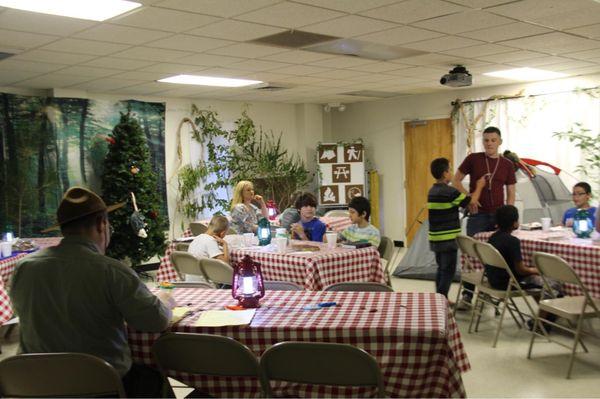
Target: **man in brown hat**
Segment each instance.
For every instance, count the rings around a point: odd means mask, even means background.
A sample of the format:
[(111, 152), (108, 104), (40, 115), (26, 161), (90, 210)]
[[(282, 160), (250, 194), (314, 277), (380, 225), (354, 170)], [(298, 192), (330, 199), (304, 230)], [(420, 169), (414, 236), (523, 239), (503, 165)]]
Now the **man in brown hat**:
[(169, 297), (159, 298), (151, 293), (132, 270), (115, 259), (105, 256), (105, 252), (110, 242), (111, 230), (108, 213), (124, 205), (120, 204), (107, 207), (103, 200), (90, 190), (74, 186), (65, 193), (57, 211), (58, 224), (64, 237), (58, 246), (47, 248), (25, 258), (19, 262), (14, 272), (10, 292), (12, 303), (20, 319), (20, 346), (23, 353), (76, 352), (92, 354), (109, 362), (121, 376), (128, 396), (161, 396), (162, 380), (159, 373), (149, 367), (133, 364), (127, 338), (125, 323), (139, 331), (162, 332), (169, 324), (174, 301)]

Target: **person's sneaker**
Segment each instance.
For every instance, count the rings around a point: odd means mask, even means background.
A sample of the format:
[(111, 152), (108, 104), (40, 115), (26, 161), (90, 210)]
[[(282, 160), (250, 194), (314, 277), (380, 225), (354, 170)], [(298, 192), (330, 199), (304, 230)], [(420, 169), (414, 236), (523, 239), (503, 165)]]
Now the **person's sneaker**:
[(471, 308), (471, 298), (465, 297), (463, 296), (461, 300), (455, 305), (457, 311), (463, 311), (470, 310)]

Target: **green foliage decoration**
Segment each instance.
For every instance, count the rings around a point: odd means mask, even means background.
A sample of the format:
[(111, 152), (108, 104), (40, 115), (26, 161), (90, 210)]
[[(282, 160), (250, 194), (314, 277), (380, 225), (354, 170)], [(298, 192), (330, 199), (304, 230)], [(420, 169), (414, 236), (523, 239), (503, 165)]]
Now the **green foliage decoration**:
[[(111, 213), (110, 222), (114, 229), (110, 244), (107, 251), (107, 255), (119, 259), (129, 258), (133, 267), (158, 254), (163, 254), (166, 246), (164, 231), (168, 229), (165, 219), (159, 212), (161, 208), (160, 197), (157, 187), (157, 178), (150, 161), (150, 153), (145, 135), (138, 121), (129, 113), (121, 113), (120, 122), (115, 126), (111, 135), (112, 140), (105, 159), (102, 180), (102, 186), (103, 198), (107, 204), (126, 202), (125, 206)], [(134, 211), (133, 204), (131, 200), (131, 191), (135, 194), (139, 211), (147, 224), (146, 228), (147, 238), (140, 238), (130, 225), (130, 216)]]

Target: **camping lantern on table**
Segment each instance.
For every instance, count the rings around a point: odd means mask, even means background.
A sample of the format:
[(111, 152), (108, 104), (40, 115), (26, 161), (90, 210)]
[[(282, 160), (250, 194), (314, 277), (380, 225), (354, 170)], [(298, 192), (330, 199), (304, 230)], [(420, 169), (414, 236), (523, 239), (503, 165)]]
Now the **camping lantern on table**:
[(276, 219), (276, 218), (279, 213), (279, 211), (276, 204), (273, 200), (268, 200), (266, 204), (266, 206), (268, 214), (268, 219), (272, 221)]
[(239, 301), (239, 306), (246, 308), (259, 308), (259, 301), (265, 294), (263, 279), (260, 267), (260, 263), (254, 261), (249, 255), (245, 255), (241, 261), (237, 262), (234, 266), (232, 286), (232, 294), (233, 298)]
[(582, 209), (578, 209), (574, 217), (573, 226), (573, 230), (578, 238), (589, 238), (593, 230), (593, 226), (591, 218), (590, 218), (587, 210)]
[(270, 244), (271, 240), (271, 230), (270, 223), (267, 218), (261, 218), (258, 223), (257, 234), (259, 241), (259, 245), (264, 246)]

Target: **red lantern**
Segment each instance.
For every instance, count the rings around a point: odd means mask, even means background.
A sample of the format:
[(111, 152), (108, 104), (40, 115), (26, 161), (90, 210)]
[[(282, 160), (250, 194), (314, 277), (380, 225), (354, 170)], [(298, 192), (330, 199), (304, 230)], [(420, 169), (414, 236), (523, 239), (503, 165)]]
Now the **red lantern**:
[(276, 204), (273, 200), (268, 200), (266, 204), (266, 206), (268, 213), (268, 219), (271, 220), (275, 220), (277, 216), (279, 213), (279, 211)]
[(234, 269), (232, 285), (232, 296), (239, 301), (239, 305), (245, 308), (260, 308), (259, 301), (265, 294), (263, 279), (260, 267), (260, 263), (253, 261), (249, 255), (245, 255), (243, 259), (234, 265)]

